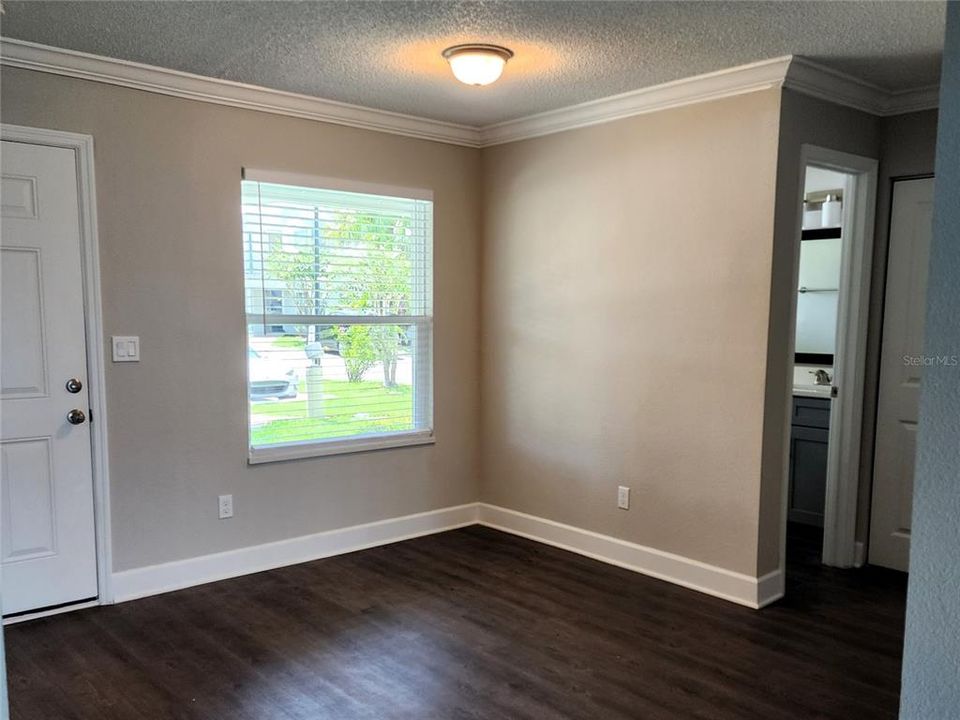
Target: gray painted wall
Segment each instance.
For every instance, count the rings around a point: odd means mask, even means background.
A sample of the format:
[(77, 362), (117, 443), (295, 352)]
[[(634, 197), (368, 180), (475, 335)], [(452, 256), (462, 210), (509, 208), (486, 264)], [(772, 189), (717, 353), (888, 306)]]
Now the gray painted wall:
[[(931, 366), (925, 373), (921, 400), (913, 516), (913, 524), (901, 709), (901, 717), (910, 720), (945, 720), (960, 717), (960, 366)], [(960, 237), (960, 58), (960, 3), (949, 3), (941, 92), (940, 129), (937, 148), (934, 226), (928, 291), (925, 352), (929, 356), (960, 356)]]
[(810, 144), (871, 158), (880, 158), (880, 121), (876, 116), (803, 95), (788, 89), (783, 91), (780, 122), (772, 274), (767, 354), (761, 501), (760, 506), (758, 576), (779, 567), (780, 535), (782, 523), (782, 492), (787, 471), (790, 432), (789, 409), (793, 361), (791, 351), (795, 329), (791, 306), (795, 298), (796, 230), (799, 220), (800, 153), (802, 144)]
[(866, 541), (869, 534), (869, 524), (879, 380), (884, 298), (886, 282), (890, 216), (893, 182), (899, 178), (934, 173), (938, 110), (929, 110), (880, 119), (880, 159), (870, 300), (870, 309), (865, 366), (860, 488), (858, 499), (857, 528), (856, 537), (858, 541)]
[(7, 679), (5, 663), (5, 657), (3, 633), (0, 630), (0, 720), (6, 720), (9, 716), (9, 712), (7, 696)]

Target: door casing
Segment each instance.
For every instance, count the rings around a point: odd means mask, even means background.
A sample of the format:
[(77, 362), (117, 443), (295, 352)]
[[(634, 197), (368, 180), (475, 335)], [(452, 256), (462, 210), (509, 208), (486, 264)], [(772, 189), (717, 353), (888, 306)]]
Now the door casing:
[[(797, 209), (803, 205), (806, 168), (811, 165), (851, 175), (853, 184), (852, 202), (844, 202), (843, 227), (851, 230), (843, 242), (833, 385), (839, 390), (832, 402), (824, 517), (823, 564), (847, 569), (857, 564), (856, 521), (859, 484), (866, 350), (878, 168), (877, 160), (804, 143), (800, 152)], [(786, 538), (789, 484), (789, 441), (782, 459), (783, 474), (781, 487), (780, 546), (780, 572), (786, 573)], [(786, 390), (792, 396), (792, 387), (797, 299), (795, 291), (791, 297), (789, 363), (788, 374), (791, 384)], [(798, 212), (794, 241), (793, 288), (797, 287), (802, 223)], [(789, 433), (791, 403), (787, 402), (784, 428)]]
[(96, 537), (98, 597), (94, 603), (80, 603), (51, 611), (25, 614), (4, 620), (5, 624), (98, 604), (110, 604), (113, 600), (111, 579), (112, 573), (107, 422), (107, 410), (105, 388), (105, 357), (99, 270), (99, 255), (96, 210), (96, 189), (94, 167), (94, 141), (91, 135), (5, 124), (0, 124), (0, 139), (7, 141), (69, 149), (75, 152), (80, 224), (79, 228), (89, 395), (95, 533)]

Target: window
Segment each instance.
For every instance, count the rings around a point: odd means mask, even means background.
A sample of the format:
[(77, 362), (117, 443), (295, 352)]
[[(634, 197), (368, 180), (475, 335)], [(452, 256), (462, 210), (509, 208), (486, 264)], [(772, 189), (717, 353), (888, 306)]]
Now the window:
[(241, 188), (248, 348), (248, 390), (250, 462), (259, 462), (432, 442), (432, 195), (427, 191), (384, 188), (246, 170)]

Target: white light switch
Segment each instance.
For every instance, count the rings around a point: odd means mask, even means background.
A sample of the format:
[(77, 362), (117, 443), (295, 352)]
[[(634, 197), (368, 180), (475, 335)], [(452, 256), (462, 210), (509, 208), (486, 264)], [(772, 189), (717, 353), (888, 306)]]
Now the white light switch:
[(112, 336), (112, 356), (114, 362), (138, 362), (140, 358), (139, 336)]

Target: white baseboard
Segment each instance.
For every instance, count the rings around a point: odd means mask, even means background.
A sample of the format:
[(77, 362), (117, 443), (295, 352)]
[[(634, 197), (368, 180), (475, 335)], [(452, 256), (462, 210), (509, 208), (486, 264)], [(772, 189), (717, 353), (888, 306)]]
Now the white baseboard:
[(783, 572), (777, 570), (758, 578), (645, 546), (497, 506), (481, 503), (479, 507), (479, 524), (550, 545), (755, 609), (768, 605), (783, 596)]
[(477, 516), (477, 503), (451, 507), (368, 523), (255, 546), (113, 573), (112, 582), (114, 602), (121, 602), (239, 576), (355, 551), (475, 524)]
[(756, 599), (756, 608), (763, 608), (784, 597), (785, 593), (785, 572), (781, 569), (777, 569), (766, 574), (756, 579), (757, 588)]
[(114, 602), (121, 602), (364, 549), (472, 525), (477, 523), (605, 562), (752, 608), (760, 608), (783, 596), (783, 573), (778, 570), (758, 578), (616, 538), (500, 507), (482, 503), (471, 503), (244, 548), (114, 573), (112, 579)]
[(866, 547), (864, 542), (856, 540), (854, 548), (854, 568), (862, 568), (866, 563)]

